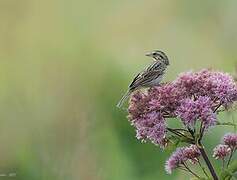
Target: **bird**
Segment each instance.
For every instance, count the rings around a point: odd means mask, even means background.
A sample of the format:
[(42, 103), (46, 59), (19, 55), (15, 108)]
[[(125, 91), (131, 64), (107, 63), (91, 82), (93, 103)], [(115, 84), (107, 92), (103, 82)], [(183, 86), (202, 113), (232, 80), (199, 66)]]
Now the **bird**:
[(165, 73), (166, 68), (170, 65), (168, 57), (163, 51), (159, 50), (154, 50), (154, 51), (144, 54), (149, 57), (152, 57), (153, 61), (150, 65), (145, 68), (144, 70), (137, 74), (130, 84), (127, 91), (122, 97), (120, 101), (118, 102), (116, 106), (119, 108), (120, 108), (129, 96), (135, 91), (139, 89), (144, 88), (156, 86), (158, 86), (162, 80)]

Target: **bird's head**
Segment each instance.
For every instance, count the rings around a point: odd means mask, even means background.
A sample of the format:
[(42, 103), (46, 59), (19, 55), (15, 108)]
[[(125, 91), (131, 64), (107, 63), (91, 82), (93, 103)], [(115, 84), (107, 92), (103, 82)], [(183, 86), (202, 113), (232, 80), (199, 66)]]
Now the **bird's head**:
[(146, 52), (146, 56), (152, 57), (154, 60), (158, 61), (162, 61), (164, 64), (169, 65), (169, 60), (166, 54), (163, 52), (159, 50), (154, 50), (154, 51), (147, 53)]

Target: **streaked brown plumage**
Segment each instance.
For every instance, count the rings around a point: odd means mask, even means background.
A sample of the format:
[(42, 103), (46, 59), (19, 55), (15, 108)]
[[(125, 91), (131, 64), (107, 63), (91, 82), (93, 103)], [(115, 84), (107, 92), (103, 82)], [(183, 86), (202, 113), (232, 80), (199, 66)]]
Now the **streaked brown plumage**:
[(119, 102), (118, 101), (117, 107), (121, 107), (126, 99), (129, 97), (132, 92), (141, 88), (150, 87), (159, 85), (162, 79), (166, 69), (169, 64), (169, 62), (168, 58), (164, 52), (157, 50), (154, 51), (146, 54), (146, 56), (152, 57), (154, 61), (149, 65), (146, 69), (139, 73), (137, 75), (133, 80), (129, 86), (128, 90), (124, 95)]

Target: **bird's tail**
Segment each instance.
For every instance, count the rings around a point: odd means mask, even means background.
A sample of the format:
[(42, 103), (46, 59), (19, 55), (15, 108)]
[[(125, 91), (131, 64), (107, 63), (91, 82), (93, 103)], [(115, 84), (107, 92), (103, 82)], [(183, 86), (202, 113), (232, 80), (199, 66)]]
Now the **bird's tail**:
[(121, 107), (130, 95), (131, 93), (131, 92), (129, 89), (123, 96), (116, 106), (119, 108), (121, 108)]

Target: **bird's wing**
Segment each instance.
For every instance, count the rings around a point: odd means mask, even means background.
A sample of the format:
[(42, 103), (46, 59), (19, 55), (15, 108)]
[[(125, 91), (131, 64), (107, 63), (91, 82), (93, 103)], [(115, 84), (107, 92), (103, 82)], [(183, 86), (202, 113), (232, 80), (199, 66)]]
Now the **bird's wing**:
[(130, 85), (129, 88), (131, 89), (135, 89), (140, 86), (141, 88), (141, 86), (145, 86), (149, 84), (152, 81), (156, 79), (164, 74), (164, 71), (156, 70), (158, 71), (152, 70), (154, 71), (144, 71), (143, 73), (139, 73), (134, 79)]
[(138, 84), (136, 82), (140, 79), (141, 79), (142, 76), (140, 75), (143, 73), (138, 73), (140, 74), (137, 74), (135, 78), (133, 80), (129, 86), (130, 89), (134, 89), (135, 85), (136, 84)]

